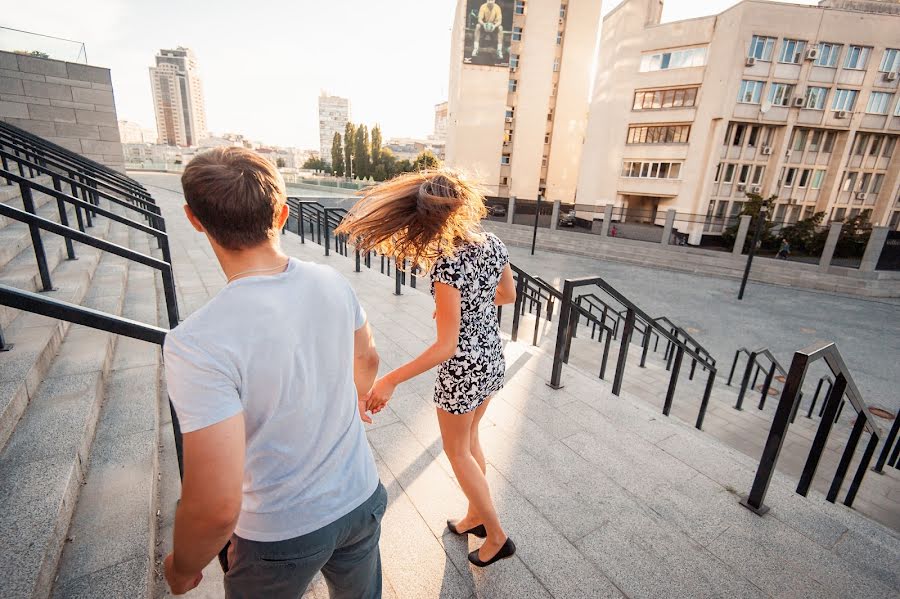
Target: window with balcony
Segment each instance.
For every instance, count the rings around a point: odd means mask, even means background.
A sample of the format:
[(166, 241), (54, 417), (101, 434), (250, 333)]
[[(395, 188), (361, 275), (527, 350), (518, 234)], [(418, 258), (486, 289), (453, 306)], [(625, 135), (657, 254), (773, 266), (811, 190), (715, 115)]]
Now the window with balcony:
[(523, 31), (522, 27), (514, 26), (512, 30), (511, 39), (513, 41), (521, 41)]
[(627, 140), (627, 144), (668, 144), (687, 143), (689, 138), (690, 130), (690, 125), (653, 125), (649, 126), (645, 125), (630, 126), (628, 131)]
[(810, 189), (820, 189), (824, 180), (825, 170), (818, 169), (814, 171), (810, 185)]
[(779, 106), (788, 106), (790, 103), (792, 93), (794, 86), (790, 84), (780, 83), (773, 83), (770, 88), (768, 96), (768, 100), (774, 105)]
[(867, 113), (872, 114), (887, 115), (892, 97), (892, 93), (880, 92), (871, 92), (868, 102), (866, 110)]
[(803, 59), (803, 54), (806, 45), (806, 41), (785, 38), (782, 43), (781, 50), (778, 61), (782, 63), (799, 64)]
[(678, 179), (680, 175), (681, 162), (647, 162), (625, 161), (623, 165), (622, 177), (631, 178), (672, 179)]
[(896, 72), (900, 71), (900, 49), (887, 48), (884, 53), (880, 64), (879, 71), (882, 72)]
[(863, 46), (851, 45), (848, 50), (844, 64), (844, 69), (861, 70), (865, 70), (868, 58), (871, 48)]
[(691, 107), (695, 105), (698, 87), (692, 87), (690, 88), (668, 89), (636, 91), (634, 95), (633, 110), (654, 110), (687, 107)]
[(838, 88), (833, 96), (832, 109), (836, 111), (851, 111), (854, 109), (859, 90), (845, 89)]
[(508, 86), (508, 92), (513, 93), (517, 91), (517, 80), (515, 79), (509, 79)]
[(764, 86), (764, 81), (746, 80), (742, 80), (740, 89), (738, 102), (750, 104), (759, 104)]
[(776, 38), (764, 36), (754, 35), (751, 40), (748, 56), (761, 61), (770, 61), (773, 53)]
[(525, 7), (526, 3), (525, 0), (515, 0), (515, 7), (514, 12), (518, 15), (525, 15)]
[(509, 58), (509, 65), (511, 69), (517, 69), (519, 65), (519, 55), (510, 53)]
[(823, 87), (810, 86), (806, 90), (804, 107), (808, 109), (819, 110), (824, 110), (828, 89), (829, 88)]
[(706, 62), (706, 47), (691, 47), (693, 48), (675, 49), (668, 51), (644, 54), (641, 59), (640, 72), (648, 72), (693, 67), (704, 66)]
[(830, 43), (826, 42), (820, 42), (818, 45), (819, 54), (814, 63), (817, 66), (828, 67), (835, 68), (842, 48), (841, 44)]

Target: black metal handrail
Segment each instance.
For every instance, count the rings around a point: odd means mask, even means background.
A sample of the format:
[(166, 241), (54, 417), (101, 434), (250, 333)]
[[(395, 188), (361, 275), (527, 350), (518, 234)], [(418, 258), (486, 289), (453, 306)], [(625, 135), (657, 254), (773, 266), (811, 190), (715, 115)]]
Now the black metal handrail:
[[(665, 316), (655, 318), (657, 322), (665, 324), (676, 337), (680, 337), (692, 344), (696, 352), (707, 357), (715, 366), (716, 360), (707, 349), (681, 327), (673, 322)], [(670, 366), (672, 357), (672, 345), (667, 343), (665, 357), (667, 360), (667, 370)], [(692, 379), (697, 362), (693, 360), (689, 378)]]
[[(10, 171), (8, 163), (11, 160), (17, 163), (19, 175), (24, 176), (24, 169), (29, 169), (32, 178), (35, 171), (51, 176), (56, 184), (56, 180), (69, 184), (74, 196), (77, 189), (81, 189), (83, 195), (95, 195), (126, 207), (143, 213), (148, 218), (161, 218), (161, 210), (153, 201), (116, 189), (92, 177), (82, 174), (78, 175), (51, 160), (43, 159), (38, 163), (0, 148), (0, 164), (5, 171)], [(117, 193), (124, 194), (125, 198), (121, 198), (99, 189), (101, 186)], [(51, 166), (66, 170), (67, 175), (52, 170)]]
[(0, 120), (0, 140), (6, 138), (11, 145), (20, 147), (23, 151), (29, 149), (36, 155), (43, 157), (48, 153), (55, 155), (62, 161), (70, 163), (74, 167), (93, 177), (106, 180), (109, 184), (118, 185), (136, 194), (150, 199), (150, 195), (142, 185), (133, 179), (117, 171), (22, 129)]
[[(565, 307), (576, 305), (574, 298), (575, 289), (588, 286), (596, 286), (607, 294), (614, 300), (626, 308), (626, 315), (622, 332), (612, 392), (618, 396), (621, 392), (628, 352), (636, 321), (641, 320), (645, 326), (645, 336), (651, 329), (656, 331), (659, 336), (671, 342), (676, 349), (666, 396), (663, 407), (663, 415), (669, 415), (671, 408), (682, 361), (685, 355), (696, 360), (709, 373), (695, 426), (701, 429), (709, 401), (716, 372), (715, 362), (708, 356), (699, 352), (644, 312), (601, 277), (585, 277), (565, 280), (561, 302), (562, 307), (559, 320), (550, 386), (554, 388), (561, 387), (562, 366), (566, 357), (576, 319), (571, 319), (571, 310)], [(642, 364), (644, 362), (649, 343), (645, 341), (643, 347)]]
[[(761, 391), (758, 409), (763, 409), (773, 382), (776, 372), (783, 377), (787, 377), (787, 372), (774, 355), (768, 348), (762, 348), (752, 351), (742, 346), (736, 351), (728, 379), (727, 386), (731, 385), (739, 357), (743, 354), (747, 356), (747, 363), (741, 380), (741, 384), (736, 403), (734, 407), (738, 410), (742, 410), (747, 389), (755, 389), (759, 373), (765, 368), (759, 358), (768, 359), (769, 364)], [(755, 367), (755, 372), (752, 376), (752, 384), (750, 379)]]
[(822, 359), (835, 377), (834, 383), (825, 400), (826, 404), (824, 415), (821, 419), (796, 490), (798, 494), (806, 496), (818, 466), (842, 398), (846, 396), (857, 415), (855, 422), (826, 497), (827, 501), (834, 503), (843, 483), (862, 433), (867, 430), (870, 437), (844, 500), (846, 506), (851, 507), (879, 441), (883, 436), (881, 429), (873, 417), (834, 342), (820, 342), (795, 352), (793, 358), (750, 492), (742, 497), (741, 504), (760, 515), (765, 514), (769, 509), (764, 503), (765, 498), (788, 428), (801, 400), (800, 392), (810, 365)]
[(179, 319), (173, 269), (170, 263), (138, 252), (111, 242), (103, 240), (56, 222), (45, 219), (27, 211), (23, 211), (8, 205), (0, 203), (0, 215), (28, 224), (31, 231), (32, 243), (38, 264), (39, 272), (44, 290), (48, 291), (53, 289), (44, 249), (39, 230), (44, 230), (74, 241), (93, 247), (153, 268), (161, 272), (169, 324), (173, 329), (178, 323)]

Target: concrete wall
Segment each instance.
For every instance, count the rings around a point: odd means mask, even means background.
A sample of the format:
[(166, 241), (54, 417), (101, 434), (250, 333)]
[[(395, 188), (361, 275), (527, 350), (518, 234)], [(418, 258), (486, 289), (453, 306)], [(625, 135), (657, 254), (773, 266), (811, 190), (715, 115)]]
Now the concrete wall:
[(33, 133), (70, 150), (119, 170), (124, 170), (124, 157), (118, 127), (114, 96), (109, 69), (0, 51), (0, 119)]

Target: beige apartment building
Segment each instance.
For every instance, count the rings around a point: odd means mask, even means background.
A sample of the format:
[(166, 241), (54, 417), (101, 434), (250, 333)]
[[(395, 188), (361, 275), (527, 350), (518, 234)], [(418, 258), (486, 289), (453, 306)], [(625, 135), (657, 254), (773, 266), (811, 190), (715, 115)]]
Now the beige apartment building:
[[(600, 22), (601, 0), (499, 0), (493, 3), (482, 0), (459, 0), (452, 35), (446, 154), (446, 164), (473, 173), (483, 182), (491, 195), (535, 200), (539, 193), (549, 200), (573, 202), (587, 118), (590, 81)], [(481, 26), (477, 19), (492, 12), (503, 16), (496, 25)], [(482, 43), (476, 53), (473, 43), (476, 39)], [(501, 53), (497, 54), (498, 36)]]
[(172, 50), (162, 49), (155, 58), (156, 65), (150, 68), (151, 81), (157, 125), (158, 141), (162, 144), (186, 147), (197, 146), (199, 142), (208, 136), (206, 121), (204, 95), (196, 58), (192, 51), (187, 48), (179, 47)]
[(347, 143), (343, 138), (346, 126), (351, 118), (351, 108), (349, 99), (341, 97), (328, 95), (325, 91), (321, 91), (318, 101), (318, 109), (320, 144), (320, 158), (330, 164), (334, 133), (340, 133), (342, 137), (342, 143)]
[(900, 0), (862, 1), (825, 0), (817, 6), (746, 0), (717, 15), (661, 24), (661, 0), (626, 0), (603, 19), (601, 47), (577, 191), (577, 209), (590, 214), (591, 207), (612, 204), (641, 220), (662, 223), (668, 209), (695, 216), (675, 225), (689, 235), (689, 243), (699, 243), (702, 235), (722, 232), (721, 218), (738, 214), (749, 192), (779, 197), (773, 208), (775, 220), (793, 221), (824, 211), (827, 220), (841, 220), (867, 211), (872, 223), (900, 228), (900, 98), (897, 73), (900, 68)]

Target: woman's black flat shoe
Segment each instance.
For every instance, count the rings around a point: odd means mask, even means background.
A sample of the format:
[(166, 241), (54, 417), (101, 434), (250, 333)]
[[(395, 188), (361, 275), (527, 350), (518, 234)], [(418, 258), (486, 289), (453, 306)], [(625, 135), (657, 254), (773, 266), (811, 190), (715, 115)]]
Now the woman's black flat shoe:
[(494, 556), (487, 561), (481, 561), (478, 555), (480, 550), (476, 550), (468, 554), (468, 560), (474, 565), (482, 568), (490, 565), (500, 560), (508, 558), (514, 555), (516, 549), (515, 545), (511, 539), (507, 538), (505, 542)]
[(486, 538), (487, 534), (486, 530), (483, 524), (474, 527), (468, 530), (464, 531), (459, 531), (453, 523), (448, 519), (447, 524), (448, 529), (453, 533), (457, 535), (464, 535), (471, 534), (479, 538)]

